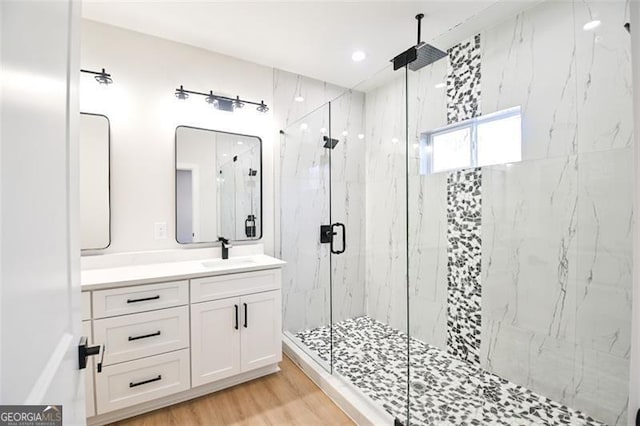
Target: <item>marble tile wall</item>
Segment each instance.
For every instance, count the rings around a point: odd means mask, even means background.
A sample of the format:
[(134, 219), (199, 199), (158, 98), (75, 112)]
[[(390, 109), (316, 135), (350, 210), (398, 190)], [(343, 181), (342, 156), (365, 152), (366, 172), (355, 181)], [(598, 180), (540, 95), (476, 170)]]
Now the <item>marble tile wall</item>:
[[(274, 70), (274, 113), (278, 126), (284, 130), (279, 147), (280, 169), (279, 189), (280, 201), (281, 257), (289, 263), (283, 271), (283, 295), (284, 329), (293, 332), (329, 324), (331, 311), (330, 283), (333, 283), (333, 318), (337, 321), (364, 314), (365, 296), (364, 270), (365, 266), (365, 142), (357, 136), (364, 133), (364, 94), (279, 70)], [(345, 223), (347, 250), (343, 255), (330, 256), (329, 245), (319, 243), (319, 224)], [(329, 136), (340, 141), (332, 152), (323, 147), (323, 136)], [(293, 100), (299, 93), (304, 99), (303, 103)], [(332, 166), (330, 171), (329, 154)]]
[[(522, 104), (523, 112), (523, 163), (483, 168), (482, 327), (481, 363), (483, 367), (613, 425), (626, 424), (630, 336), (633, 199), (631, 188), (633, 177), (630, 150), (632, 130), (628, 33), (622, 28), (626, 14), (625, 2), (547, 2), (520, 14), (516, 18), (483, 32), (483, 107), (484, 113)], [(583, 31), (583, 24), (598, 18), (603, 24), (594, 31)]]
[[(368, 315), (397, 329), (407, 331), (407, 243), (406, 220), (406, 156), (405, 79), (403, 71), (392, 75), (390, 82), (367, 93), (365, 104), (366, 127), (365, 140), (367, 146), (366, 153), (366, 280), (367, 284), (366, 309)], [(388, 69), (389, 74), (394, 72)]]
[(426, 130), (440, 128), (447, 125), (447, 94), (446, 85), (449, 62), (446, 58), (408, 75), (408, 94), (410, 107), (408, 112), (409, 134), (412, 139), (409, 173), (409, 204), (411, 213), (409, 217), (409, 237), (410, 329), (412, 337), (442, 349), (446, 351), (447, 327), (447, 281), (448, 275), (447, 234), (448, 230), (447, 209), (447, 194), (448, 172), (421, 176), (419, 162), (419, 145), (421, 133)]

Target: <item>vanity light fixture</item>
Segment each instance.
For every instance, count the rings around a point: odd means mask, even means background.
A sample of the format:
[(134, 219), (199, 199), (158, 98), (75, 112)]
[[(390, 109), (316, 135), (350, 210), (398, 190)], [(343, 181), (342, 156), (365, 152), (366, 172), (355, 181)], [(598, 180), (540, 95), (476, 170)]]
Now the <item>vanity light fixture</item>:
[(179, 89), (176, 89), (175, 93), (175, 97), (180, 100), (184, 100), (188, 99), (189, 95), (183, 88), (182, 84)]
[(261, 101), (261, 102), (256, 109), (258, 112), (265, 113), (269, 111), (269, 109), (265, 103), (264, 105), (264, 101)]
[(235, 100), (233, 102), (233, 108), (238, 109), (240, 109), (244, 107), (244, 104), (240, 99), (238, 95)]
[(107, 73), (106, 72), (104, 68), (101, 69), (103, 70), (99, 72), (90, 70), (82, 69), (80, 70), (81, 72), (89, 74), (94, 75), (95, 80), (100, 84), (104, 85), (108, 85), (113, 83), (113, 81), (111, 77), (111, 74)]
[(233, 112), (234, 110), (243, 108), (246, 104), (257, 105), (256, 111), (265, 113), (270, 110), (263, 100), (259, 103), (242, 99), (238, 96), (234, 98), (214, 94), (212, 90), (207, 93), (188, 90), (181, 85), (178, 89), (175, 90), (175, 97), (181, 100), (185, 100), (189, 98), (189, 95), (197, 95), (205, 97), (205, 101), (216, 109), (224, 111)]

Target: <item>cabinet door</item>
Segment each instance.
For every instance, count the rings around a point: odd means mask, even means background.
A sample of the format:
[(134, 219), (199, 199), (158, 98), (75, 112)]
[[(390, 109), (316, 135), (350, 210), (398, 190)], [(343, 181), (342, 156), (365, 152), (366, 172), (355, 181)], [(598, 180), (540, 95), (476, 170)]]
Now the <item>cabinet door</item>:
[[(94, 357), (89, 357), (85, 371), (85, 390), (86, 412), (86, 417), (92, 417), (96, 415), (94, 393)], [(88, 339), (88, 344), (93, 344), (93, 341), (91, 325), (91, 321), (83, 321), (83, 330), (84, 334)]]
[(279, 362), (282, 360), (281, 334), (281, 291), (271, 291), (242, 297), (241, 335), (242, 363), (241, 369), (243, 372)]
[(232, 298), (191, 305), (191, 350), (192, 386), (198, 386), (228, 377), (240, 373), (240, 298)]

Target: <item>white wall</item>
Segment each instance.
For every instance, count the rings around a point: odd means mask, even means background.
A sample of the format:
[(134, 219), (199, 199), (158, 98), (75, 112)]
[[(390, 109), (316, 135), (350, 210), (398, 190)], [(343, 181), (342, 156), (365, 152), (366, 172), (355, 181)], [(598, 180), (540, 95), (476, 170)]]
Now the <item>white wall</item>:
[[(104, 253), (181, 248), (175, 241), (174, 175), (174, 135), (176, 126), (185, 125), (259, 136), (263, 142), (263, 242), (267, 253), (274, 253), (273, 148), (275, 131), (272, 112), (263, 115), (248, 105), (237, 113), (227, 113), (214, 110), (205, 103), (204, 98), (193, 96), (184, 103), (175, 98), (173, 92), (181, 83), (187, 89), (213, 92), (273, 104), (273, 73), (272, 69), (189, 46), (90, 21), (84, 21), (82, 27), (81, 68), (96, 70), (104, 68), (113, 75), (114, 84), (101, 88), (88, 74), (81, 78), (80, 111), (106, 114), (111, 121), (112, 177), (111, 185), (112, 225), (112, 244)], [(154, 226), (155, 222), (167, 222), (168, 239), (154, 240)]]

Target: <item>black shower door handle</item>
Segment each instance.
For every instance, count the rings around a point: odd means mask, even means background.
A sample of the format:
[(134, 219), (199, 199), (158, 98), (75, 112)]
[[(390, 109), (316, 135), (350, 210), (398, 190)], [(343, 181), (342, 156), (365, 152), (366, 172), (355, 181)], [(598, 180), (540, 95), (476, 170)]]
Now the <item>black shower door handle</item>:
[(346, 249), (346, 228), (344, 224), (340, 223), (335, 223), (331, 225), (332, 229), (332, 235), (334, 236), (338, 234), (335, 230), (336, 227), (342, 228), (342, 249), (340, 250), (335, 250), (334, 245), (334, 240), (335, 240), (332, 236), (330, 247), (331, 253), (339, 255), (340, 254), (344, 253)]

